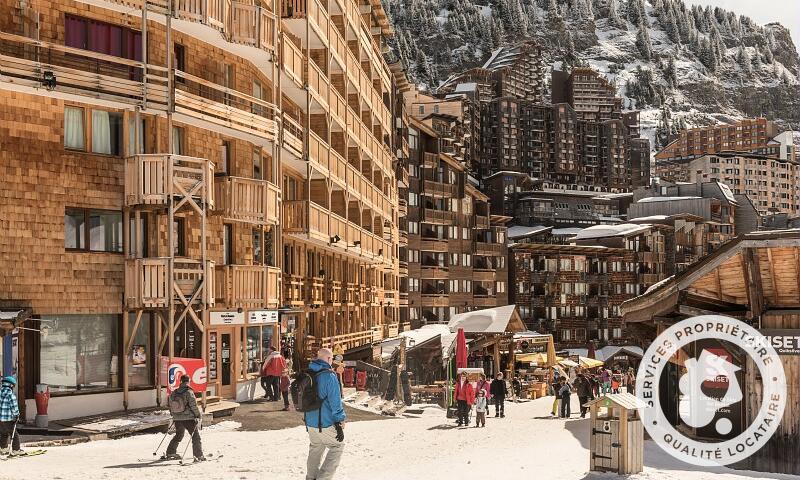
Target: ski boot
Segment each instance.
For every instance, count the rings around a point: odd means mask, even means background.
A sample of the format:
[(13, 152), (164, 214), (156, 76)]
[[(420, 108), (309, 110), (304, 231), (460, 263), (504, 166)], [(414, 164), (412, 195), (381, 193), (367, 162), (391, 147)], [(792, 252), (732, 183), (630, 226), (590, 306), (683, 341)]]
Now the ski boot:
[(176, 453), (171, 453), (173, 454), (164, 453), (160, 458), (160, 460), (180, 460), (181, 456)]

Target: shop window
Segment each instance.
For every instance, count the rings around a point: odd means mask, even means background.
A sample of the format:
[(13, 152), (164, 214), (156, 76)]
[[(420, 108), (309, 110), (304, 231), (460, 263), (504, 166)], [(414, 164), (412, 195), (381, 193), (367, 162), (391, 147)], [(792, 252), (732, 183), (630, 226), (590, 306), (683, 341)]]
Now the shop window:
[(51, 392), (56, 395), (63, 392), (90, 392), (119, 387), (118, 375), (120, 338), (119, 333), (119, 315), (57, 315), (40, 317), (44, 323), (51, 325), (49, 335), (41, 337), (39, 355), (39, 377), (41, 383), (49, 385)]
[(65, 248), (72, 250), (85, 250), (97, 252), (103, 252), (122, 253), (122, 216), (121, 212), (72, 208), (68, 208), (65, 212)]
[(84, 108), (75, 107), (65, 107), (64, 112), (64, 145), (66, 149), (85, 150)]
[[(126, 360), (128, 363), (128, 369), (129, 385), (132, 387), (139, 387), (152, 386), (154, 383), (153, 364), (154, 354), (151, 333), (151, 324), (152, 322), (150, 313), (143, 313), (137, 330), (134, 335), (130, 352), (126, 352)], [(130, 313), (128, 319), (128, 331), (132, 333), (135, 324), (136, 314)]]
[(272, 344), (272, 340), (274, 333), (274, 329), (273, 325), (263, 325), (259, 326), (248, 326), (246, 334), (246, 344), (247, 364), (246, 369), (247, 373), (258, 373), (263, 361), (270, 352), (269, 348)]
[(92, 152), (95, 153), (119, 156), (122, 152), (122, 127), (123, 123), (121, 114), (99, 110), (92, 110)]

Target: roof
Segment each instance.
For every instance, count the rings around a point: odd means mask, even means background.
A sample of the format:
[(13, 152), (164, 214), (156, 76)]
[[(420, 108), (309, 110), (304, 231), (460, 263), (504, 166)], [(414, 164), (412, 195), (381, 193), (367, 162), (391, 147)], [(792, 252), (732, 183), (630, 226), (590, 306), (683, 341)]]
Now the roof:
[(552, 230), (552, 227), (538, 225), (536, 226), (512, 226), (508, 228), (507, 234), (508, 238), (512, 240), (525, 237)]
[[(644, 352), (642, 348), (637, 346), (606, 346), (596, 350), (594, 358), (604, 362), (613, 357), (621, 352), (637, 356), (641, 358), (643, 356)], [(574, 348), (572, 349), (566, 349), (570, 355), (585, 357), (588, 355), (588, 349), (584, 348)]]
[(636, 202), (639, 203), (650, 203), (659, 202), (676, 201), (694, 199), (699, 199), (704, 198), (697, 196), (655, 196), (651, 197), (646, 197), (641, 199)]
[(635, 410), (643, 408), (648, 408), (647, 404), (634, 395), (626, 392), (615, 394), (607, 394), (601, 395), (583, 405), (588, 406), (602, 402), (602, 406), (608, 406), (612, 403), (629, 410)]
[(480, 334), (499, 334), (509, 332), (517, 332), (524, 331), (525, 327), (517, 310), (516, 304), (467, 312), (459, 314), (453, 316), (448, 324), (451, 332), (456, 332), (459, 328), (463, 329), (465, 333)]
[(475, 82), (468, 82), (464, 83), (461, 83), (457, 84), (455, 88), (455, 92), (466, 92), (475, 91), (477, 88), (477, 83)]
[(576, 239), (580, 240), (584, 239), (603, 238), (607, 237), (626, 236), (646, 231), (651, 228), (651, 224), (637, 224), (623, 223), (625, 224), (607, 225), (596, 225), (583, 229), (577, 234)]
[(554, 235), (561, 236), (573, 236), (583, 230), (583, 228), (575, 227), (568, 227), (566, 228), (555, 228), (550, 232)]
[(0, 331), (4, 329), (7, 330), (11, 330), (15, 328), (31, 316), (31, 310), (24, 308), (9, 308), (11, 309), (0, 310)]
[(400, 333), (398, 336), (385, 340), (380, 344), (381, 348), (381, 357), (385, 360), (390, 358), (399, 346), (403, 338), (408, 338), (407, 351), (411, 351), (416, 348), (440, 338), (441, 344), (443, 361), (448, 358), (449, 353), (455, 341), (456, 334), (452, 333), (447, 325), (441, 324), (429, 324), (416, 329)]
[(530, 243), (517, 243), (512, 245), (513, 251), (525, 250), (534, 252), (572, 254), (580, 255), (597, 254), (608, 254), (623, 253), (627, 250), (619, 248), (611, 248), (603, 246), (587, 245), (574, 245), (552, 244)]

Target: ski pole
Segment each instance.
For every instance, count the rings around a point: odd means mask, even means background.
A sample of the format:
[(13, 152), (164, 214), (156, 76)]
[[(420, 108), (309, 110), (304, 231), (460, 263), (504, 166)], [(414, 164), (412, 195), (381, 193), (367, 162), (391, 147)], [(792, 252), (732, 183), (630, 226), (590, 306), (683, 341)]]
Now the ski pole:
[(181, 461), (180, 461), (182, 464), (186, 453), (188, 450), (189, 445), (193, 443), (193, 437), (196, 432), (198, 428), (198, 425), (201, 420), (199, 417), (195, 422), (195, 425), (193, 431), (192, 431), (188, 441), (181, 456)]
[(153, 453), (153, 456), (157, 456), (157, 452), (161, 447), (164, 441), (168, 435), (171, 428), (173, 424), (173, 420), (171, 418), (167, 429), (164, 434), (164, 435), (161, 440), (156, 449)]

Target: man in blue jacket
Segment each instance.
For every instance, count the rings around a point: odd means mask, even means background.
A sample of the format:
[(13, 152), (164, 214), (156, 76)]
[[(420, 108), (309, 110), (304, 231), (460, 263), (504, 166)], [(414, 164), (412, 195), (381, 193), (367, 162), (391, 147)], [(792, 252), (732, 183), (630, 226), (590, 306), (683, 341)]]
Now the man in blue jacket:
[[(322, 348), (317, 352), (317, 358), (309, 365), (309, 370), (313, 372), (322, 372), (314, 376), (317, 388), (317, 393), (322, 403), (321, 409), (306, 412), (304, 416), (310, 441), (306, 480), (331, 480), (339, 464), (344, 448), (344, 431), (346, 417), (343, 406), (340, 387), (338, 378), (331, 368), (333, 354), (330, 349)], [(324, 462), (320, 463), (324, 454)]]

